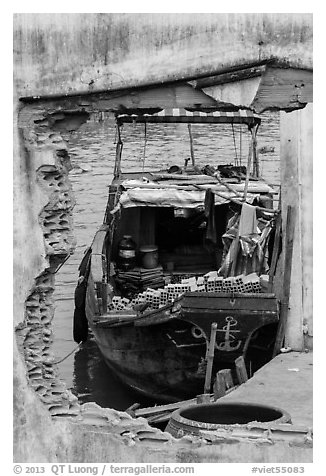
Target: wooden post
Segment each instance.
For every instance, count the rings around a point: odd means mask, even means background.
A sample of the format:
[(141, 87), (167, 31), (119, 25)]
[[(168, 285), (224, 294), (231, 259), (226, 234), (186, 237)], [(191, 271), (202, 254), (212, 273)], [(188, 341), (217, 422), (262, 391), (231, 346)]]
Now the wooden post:
[(248, 380), (248, 377), (244, 359), (243, 356), (239, 356), (235, 361), (235, 367), (238, 380), (238, 384), (240, 385)]
[(193, 138), (192, 134), (191, 125), (192, 124), (188, 123), (188, 129), (190, 141), (190, 151), (192, 163), (193, 167), (195, 164), (195, 160), (193, 144)]
[(120, 176), (121, 170), (121, 159), (123, 144), (121, 139), (121, 135), (120, 126), (117, 122), (117, 133), (118, 139), (116, 147), (116, 156), (115, 160), (114, 177), (116, 178)]
[[(247, 168), (245, 184), (244, 191), (243, 201), (246, 202), (250, 175), (250, 170), (254, 144), (252, 141), (250, 148), (248, 156)], [(239, 248), (239, 244), (240, 238), (239, 231), (240, 227), (238, 226), (237, 232), (235, 240), (234, 251), (234, 258), (232, 264), (231, 272), (231, 276), (235, 276)], [(239, 221), (239, 226), (240, 224), (240, 219), (241, 215), (240, 214)]]
[(295, 219), (296, 211), (294, 207), (288, 206), (286, 226), (285, 249), (284, 275), (283, 282), (283, 295), (281, 301), (281, 306), (280, 319), (274, 349), (273, 356), (278, 354), (282, 346), (284, 338), (288, 315), (291, 281), (293, 247), (295, 226)]
[[(280, 245), (281, 239), (280, 241), (281, 236), (282, 220), (281, 212), (280, 211), (276, 219), (276, 224), (274, 240), (274, 241), (271, 264), (269, 272), (269, 277), (268, 292), (271, 293), (273, 292), (273, 285), (277, 262), (279, 253)], [(281, 205), (279, 205), (280, 209)]]
[(224, 376), (220, 372), (217, 372), (216, 377), (213, 388), (214, 398), (214, 400), (216, 400), (220, 398), (226, 394), (226, 388)]
[(206, 372), (204, 389), (204, 393), (210, 393), (211, 383), (212, 369), (214, 357), (215, 344), (216, 338), (217, 327), (217, 323), (213, 322), (211, 326), (211, 333), (208, 351), (207, 354), (207, 365)]
[(211, 402), (211, 397), (210, 393), (205, 393), (203, 394), (197, 395), (196, 399), (196, 403), (199, 404), (206, 404)]
[(258, 178), (260, 173), (259, 164), (258, 154), (257, 149), (257, 141), (256, 137), (259, 124), (251, 129), (252, 141), (252, 145), (253, 165), (253, 176)]
[(234, 385), (232, 376), (231, 369), (227, 368), (225, 369), (223, 369), (218, 372), (223, 378), (225, 383), (225, 389), (227, 390), (233, 387)]

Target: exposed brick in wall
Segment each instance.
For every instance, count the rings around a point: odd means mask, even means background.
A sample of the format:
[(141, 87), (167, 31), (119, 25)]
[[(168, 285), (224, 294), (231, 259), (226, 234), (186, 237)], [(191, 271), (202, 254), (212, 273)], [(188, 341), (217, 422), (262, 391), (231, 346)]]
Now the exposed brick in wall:
[(53, 340), (52, 322), (54, 314), (54, 304), (53, 295), (55, 283), (54, 272), (73, 250), (75, 245), (73, 234), (72, 211), (75, 203), (71, 186), (68, 179), (68, 173), (71, 168), (66, 144), (58, 132), (54, 131), (51, 127), (51, 122), (39, 114), (35, 116), (28, 111), (24, 111), (20, 122), (27, 152), (26, 159), (26, 169), (29, 173), (26, 179), (30, 181), (29, 187), (36, 186), (45, 200), (39, 206), (37, 219), (43, 235), (45, 260), (45, 268), (35, 279), (25, 303), (25, 310), (24, 321), (20, 323), (16, 332), (20, 349), (24, 358), (28, 377), (30, 384), (41, 400), (47, 407), (51, 414), (61, 412), (71, 413), (75, 407), (77, 399), (66, 389), (65, 384), (58, 379), (54, 364), (54, 356), (51, 349)]

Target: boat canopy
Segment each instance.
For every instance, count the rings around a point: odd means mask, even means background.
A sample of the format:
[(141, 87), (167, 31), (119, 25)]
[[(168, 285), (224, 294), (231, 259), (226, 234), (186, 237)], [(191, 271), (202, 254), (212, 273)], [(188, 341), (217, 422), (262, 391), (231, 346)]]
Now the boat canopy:
[[(121, 208), (140, 207), (162, 207), (185, 208), (204, 208), (205, 196), (206, 190), (193, 191), (170, 189), (153, 189), (133, 188), (122, 192), (117, 205), (111, 213), (113, 214)], [(215, 195), (215, 205), (218, 205), (230, 202), (234, 194), (227, 191), (223, 194)], [(247, 202), (252, 203), (255, 197), (259, 197), (259, 195), (251, 194), (247, 194)]]
[[(149, 207), (197, 208), (203, 208), (205, 201), (205, 195), (208, 188), (214, 193), (214, 199), (215, 205), (219, 205), (230, 202), (235, 198), (243, 197), (245, 188), (245, 183), (232, 184), (233, 191), (225, 185), (218, 183), (210, 183), (198, 185), (191, 185), (191, 179), (188, 184), (184, 185), (185, 189), (180, 185), (173, 185), (173, 181), (155, 182), (145, 182), (142, 180), (126, 180), (122, 182), (122, 192), (119, 197), (118, 203), (112, 214), (121, 208), (140, 207), (144, 206)], [(248, 187), (248, 191), (246, 199), (247, 203), (251, 203), (262, 194), (276, 194), (275, 190), (263, 181), (250, 181)]]
[(261, 121), (260, 117), (256, 115), (250, 110), (226, 111), (215, 110), (206, 108), (205, 111), (199, 110), (191, 110), (179, 108), (171, 108), (167, 109), (164, 109), (159, 112), (152, 113), (144, 112), (135, 112), (134, 110), (126, 111), (123, 114), (116, 114), (117, 124), (138, 122), (139, 123), (197, 123), (212, 124), (216, 123), (247, 124), (249, 128), (259, 125)]

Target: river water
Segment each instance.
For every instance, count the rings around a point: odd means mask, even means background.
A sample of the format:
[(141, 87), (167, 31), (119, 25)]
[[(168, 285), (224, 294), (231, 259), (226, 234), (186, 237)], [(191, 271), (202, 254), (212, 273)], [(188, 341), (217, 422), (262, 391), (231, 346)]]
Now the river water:
[[(74, 222), (77, 245), (74, 253), (59, 270), (56, 276), (54, 331), (54, 350), (56, 361), (60, 360), (76, 347), (72, 334), (74, 304), (73, 300), (79, 265), (85, 249), (89, 246), (96, 231), (102, 223), (107, 200), (108, 186), (112, 178), (115, 153), (115, 134), (114, 119), (106, 117), (103, 121), (93, 118), (70, 136), (64, 137), (68, 142), (73, 169), (69, 174), (76, 200), (74, 211)], [(102, 406), (123, 410), (137, 401), (143, 404), (151, 403), (141, 399), (118, 381), (104, 363), (93, 339), (89, 338), (87, 343), (58, 365), (59, 375), (78, 397), (81, 403), (93, 401)], [(175, 164), (182, 166), (190, 154), (188, 130), (186, 124), (149, 124), (145, 135), (144, 125), (124, 125), (122, 136), (124, 142), (122, 170), (142, 170), (143, 166), (156, 169)], [(232, 131), (231, 125), (193, 125), (192, 129), (196, 161), (197, 165), (234, 163), (235, 157), (241, 165), (246, 165), (249, 134), (237, 124)], [(260, 155), (260, 171), (265, 180), (276, 185), (280, 183), (279, 152), (279, 113), (274, 113), (262, 114), (262, 122), (258, 132), (258, 148), (266, 147)]]

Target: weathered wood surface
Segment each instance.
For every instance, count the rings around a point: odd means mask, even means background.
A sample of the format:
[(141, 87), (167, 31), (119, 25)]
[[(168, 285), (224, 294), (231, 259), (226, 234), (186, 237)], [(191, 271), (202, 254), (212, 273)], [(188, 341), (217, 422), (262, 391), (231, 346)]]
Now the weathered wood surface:
[(188, 292), (184, 296), (182, 303), (184, 309), (188, 307), (194, 309), (206, 309), (208, 310), (213, 309), (217, 312), (230, 309), (234, 310), (245, 311), (249, 310), (254, 311), (266, 311), (277, 312), (278, 308), (274, 293), (224, 293), (212, 292), (208, 293)]
[(109, 227), (108, 225), (102, 225), (95, 235), (93, 242), (91, 246), (92, 250), (91, 266), (91, 270), (93, 277), (94, 281), (102, 283), (103, 279), (104, 265), (103, 253), (103, 249), (105, 241)]
[(239, 356), (235, 361), (235, 366), (238, 382), (240, 385), (248, 380), (248, 376), (246, 368), (245, 363), (243, 356)]
[(211, 403), (211, 396), (209, 392), (203, 394), (197, 395), (196, 399), (196, 403), (198, 404), (202, 404)]
[(214, 401), (222, 397), (226, 394), (226, 388), (224, 376), (219, 372), (217, 372), (215, 380), (213, 386)]
[(283, 280), (283, 295), (281, 301), (280, 319), (274, 348), (273, 356), (278, 354), (283, 344), (288, 315), (291, 284), (292, 261), (294, 237), (296, 218), (296, 210), (293, 206), (288, 206), (287, 211), (286, 227), (285, 250), (284, 275)]
[(225, 384), (225, 389), (227, 390), (233, 387), (234, 387), (233, 379), (231, 371), (231, 369), (227, 368), (226, 369), (222, 369), (218, 372), (219, 376), (220, 374), (224, 380)]
[(281, 201), (279, 204), (279, 213), (276, 218), (276, 223), (274, 241), (273, 249), (272, 254), (272, 258), (269, 273), (269, 279), (268, 290), (271, 294), (273, 291), (273, 287), (274, 277), (279, 256), (281, 240), (282, 218), (280, 211)]
[(266, 70), (266, 65), (261, 65), (240, 69), (235, 71), (231, 71), (226, 73), (222, 73), (218, 75), (214, 75), (192, 81), (192, 84), (198, 89), (200, 89), (227, 83), (242, 81), (251, 78), (257, 77), (261, 77)]
[(204, 388), (204, 393), (209, 393), (211, 389), (211, 382), (212, 370), (214, 358), (215, 344), (216, 340), (216, 336), (217, 326), (216, 322), (211, 323), (211, 331), (208, 350), (206, 358), (207, 362), (207, 363)]
[[(141, 408), (134, 410), (134, 417), (142, 417), (147, 419), (148, 423), (153, 424), (163, 423), (168, 421), (172, 413), (176, 410), (180, 408), (189, 406), (195, 404), (203, 403), (207, 403), (209, 398), (209, 403), (214, 403), (217, 399), (216, 395), (213, 393), (209, 394), (203, 394), (199, 395), (195, 398), (178, 402), (176, 403), (164, 405), (158, 405), (151, 407)], [(218, 398), (228, 394), (235, 390), (239, 386), (235, 386), (223, 392), (223, 395), (219, 395)]]

